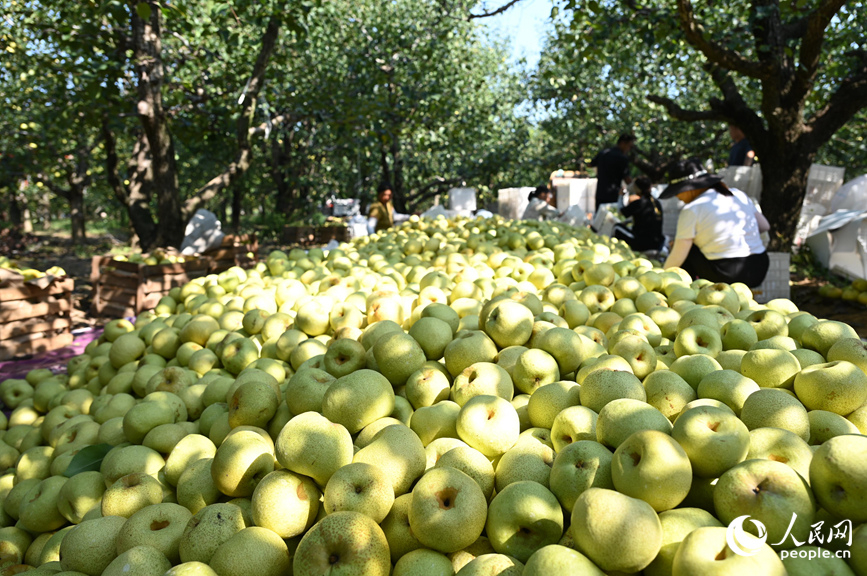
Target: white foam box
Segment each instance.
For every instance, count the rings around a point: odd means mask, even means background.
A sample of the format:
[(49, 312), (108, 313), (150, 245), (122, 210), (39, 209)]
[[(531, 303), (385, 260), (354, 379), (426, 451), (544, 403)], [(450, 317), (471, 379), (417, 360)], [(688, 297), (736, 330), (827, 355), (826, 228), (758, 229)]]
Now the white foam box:
[(453, 188), (448, 191), (448, 210), (474, 211), (477, 209), (476, 196), (476, 190), (473, 188)]
[(752, 289), (754, 299), (759, 303), (766, 303), (777, 298), (791, 298), (789, 266), (790, 264), (790, 253), (786, 252), (768, 252), (770, 262), (768, 271), (765, 279), (760, 286)]
[(529, 193), (535, 189), (531, 187), (517, 187), (513, 188), (500, 189), (498, 192), (498, 214), (504, 218), (513, 219), (520, 219), (529, 203), (528, 198)]
[(832, 200), (837, 192), (843, 184), (845, 175), (845, 168), (828, 166), (817, 164), (812, 164), (808, 175), (807, 188), (805, 198), (805, 203), (808, 202), (822, 205), (829, 209)]
[(576, 205), (580, 206), (583, 211), (591, 213), (595, 211), (595, 197), (596, 179), (580, 179), (573, 178), (569, 179), (553, 179), (552, 184), (556, 198), (556, 207), (562, 211)]

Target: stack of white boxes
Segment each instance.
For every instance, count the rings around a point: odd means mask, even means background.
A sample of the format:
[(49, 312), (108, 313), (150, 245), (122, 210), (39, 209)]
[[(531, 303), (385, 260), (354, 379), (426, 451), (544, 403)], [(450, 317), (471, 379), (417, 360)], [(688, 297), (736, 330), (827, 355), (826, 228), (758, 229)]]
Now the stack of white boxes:
[(569, 179), (553, 179), (552, 186), (555, 193), (557, 210), (563, 211), (572, 206), (579, 205), (584, 212), (595, 213), (595, 195), (597, 183), (597, 179), (571, 178)]
[(472, 217), (477, 208), (476, 195), (476, 190), (473, 188), (453, 188), (448, 191), (448, 209), (453, 215), (458, 216)]
[(535, 189), (532, 187), (516, 187), (514, 188), (499, 189), (498, 194), (498, 214), (503, 217), (509, 219), (521, 219), (529, 203), (528, 196)]

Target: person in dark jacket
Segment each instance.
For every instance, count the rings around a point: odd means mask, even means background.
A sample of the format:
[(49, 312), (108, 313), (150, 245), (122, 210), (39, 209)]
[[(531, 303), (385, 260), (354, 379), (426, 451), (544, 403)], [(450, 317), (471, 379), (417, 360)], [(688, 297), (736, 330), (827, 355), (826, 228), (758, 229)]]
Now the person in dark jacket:
[(614, 236), (624, 241), (635, 251), (640, 252), (660, 249), (664, 242), (664, 236), (662, 232), (662, 209), (660, 203), (651, 193), (652, 185), (651, 180), (644, 175), (635, 180), (635, 186), (639, 193), (628, 196), (628, 203), (620, 209), (623, 215), (632, 218), (633, 224), (631, 228), (623, 224), (615, 224)]
[(632, 181), (629, 175), (629, 166), (630, 160), (628, 155), (635, 142), (635, 138), (632, 134), (624, 133), (619, 136), (616, 146), (604, 149), (595, 156), (588, 166), (597, 168), (596, 211), (601, 204), (618, 202), (621, 188), (621, 181), (625, 181), (628, 185)]

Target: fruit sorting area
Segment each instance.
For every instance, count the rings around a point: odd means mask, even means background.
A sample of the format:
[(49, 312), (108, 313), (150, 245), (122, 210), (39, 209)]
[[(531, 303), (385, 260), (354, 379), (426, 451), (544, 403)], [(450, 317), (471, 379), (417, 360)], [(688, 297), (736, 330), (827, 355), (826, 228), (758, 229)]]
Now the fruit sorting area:
[(758, 304), (746, 286), (693, 282), (680, 269), (664, 270), (612, 238), (554, 223), (505, 221), (496, 217), (486, 220), (418, 220), (331, 250), (274, 252), (249, 270), (234, 267), (175, 287), (132, 323), (119, 318), (60, 371), (37, 369), (0, 383), (0, 400), (7, 409), (0, 423), (0, 574), (275, 575), (352, 574), (376, 575), (569, 574), (867, 574), (867, 352), (851, 326), (802, 313), (787, 299)]

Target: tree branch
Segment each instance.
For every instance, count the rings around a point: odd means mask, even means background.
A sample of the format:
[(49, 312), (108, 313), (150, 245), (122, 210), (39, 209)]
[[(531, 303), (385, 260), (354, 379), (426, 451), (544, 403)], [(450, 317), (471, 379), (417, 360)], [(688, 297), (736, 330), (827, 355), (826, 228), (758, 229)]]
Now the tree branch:
[(487, 11), (480, 14), (470, 14), (467, 18), (468, 22), (475, 19), (491, 17), (502, 13), (506, 11), (513, 6), (522, 0), (509, 0), (507, 3), (492, 11)]
[(248, 169), (252, 159), (251, 135), (257, 133), (258, 127), (251, 129), (250, 125), (255, 111), (257, 99), (263, 85), (269, 60), (275, 48), (279, 36), (280, 18), (275, 15), (270, 18), (262, 41), (262, 45), (241, 101), (242, 106), (239, 116), (237, 130), (238, 153), (235, 159), (223, 173), (213, 178), (183, 204), (183, 216), (187, 221), (202, 206), (213, 198), (221, 191), (239, 179)]
[(807, 16), (806, 29), (801, 41), (798, 66), (795, 76), (795, 82), (791, 95), (792, 101), (801, 101), (812, 88), (819, 65), (826, 29), (832, 19), (845, 4), (845, 0), (823, 0), (819, 7)]
[(691, 0), (677, 0), (678, 16), (688, 42), (702, 52), (709, 61), (730, 70), (738, 72), (752, 78), (760, 78), (766, 74), (765, 65), (749, 60), (736, 51), (727, 49), (709, 40), (704, 33), (704, 27), (696, 21)]
[(688, 110), (681, 107), (670, 98), (654, 95), (649, 95), (645, 98), (651, 102), (663, 106), (671, 117), (681, 121), (692, 122), (704, 120), (717, 121), (723, 121), (727, 119), (723, 114), (715, 110)]
[(816, 149), (827, 141), (861, 109), (867, 108), (867, 60), (862, 60), (860, 68), (852, 75), (845, 79), (823, 108), (815, 113), (813, 117), (807, 124), (803, 138), (807, 141), (809, 149)]

